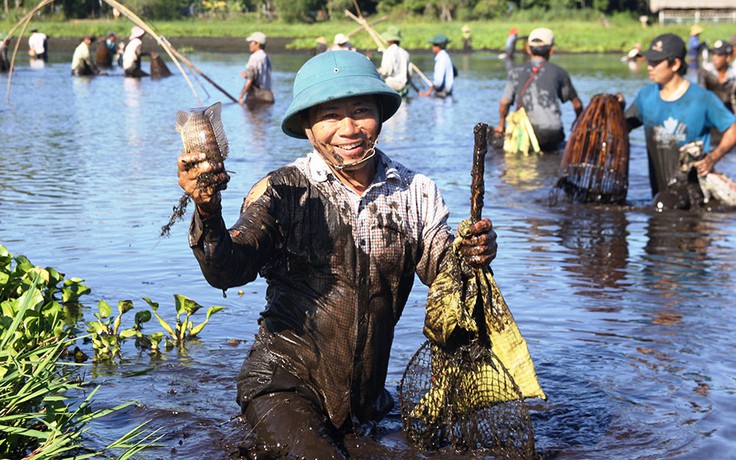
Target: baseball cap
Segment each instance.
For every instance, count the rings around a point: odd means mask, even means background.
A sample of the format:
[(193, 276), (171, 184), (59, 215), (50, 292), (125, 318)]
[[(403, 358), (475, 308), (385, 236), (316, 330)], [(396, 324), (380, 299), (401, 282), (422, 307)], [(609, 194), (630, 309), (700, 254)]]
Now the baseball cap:
[(546, 28), (538, 28), (533, 30), (532, 31), (528, 38), (530, 45), (543, 46), (550, 46), (554, 44), (555, 38), (554, 34), (550, 29)]
[(261, 32), (253, 32), (246, 38), (246, 42), (255, 42), (261, 45), (265, 45), (267, 40), (267, 38), (265, 34)]
[(654, 38), (651, 43), (648, 50), (639, 53), (645, 58), (652, 61), (664, 60), (670, 58), (679, 58), (683, 60), (686, 54), (686, 47), (684, 41), (678, 35), (667, 33)]
[(721, 40), (716, 40), (713, 45), (710, 51), (714, 54), (723, 55), (729, 55), (733, 54), (733, 46), (729, 43), (725, 41)]

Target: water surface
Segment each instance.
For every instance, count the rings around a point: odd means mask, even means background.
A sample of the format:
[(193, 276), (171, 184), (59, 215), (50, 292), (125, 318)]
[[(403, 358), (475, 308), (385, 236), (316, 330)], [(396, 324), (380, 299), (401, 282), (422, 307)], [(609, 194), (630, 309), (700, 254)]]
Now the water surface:
[[(652, 212), (642, 130), (633, 132), (628, 206), (548, 205), (547, 196), (555, 181), (560, 155), (512, 156), (491, 153), (487, 159), (485, 214), (492, 219), (498, 234), (499, 254), (493, 265), (497, 280), (528, 344), (549, 401), (530, 401), (538, 453), (547, 458), (577, 459), (732, 458), (736, 439), (733, 316), (736, 215), (723, 212)], [(184, 294), (204, 305), (224, 305), (186, 355), (169, 352), (155, 359), (126, 344), (124, 360), (117, 367), (93, 366), (86, 373), (102, 386), (96, 401), (102, 407), (133, 400), (138, 404), (95, 425), (95, 431), (108, 440), (147, 419), (164, 434), (160, 447), (141, 458), (226, 458), (241, 435), (235, 398), (235, 378), (256, 329), (256, 318), (263, 307), (265, 284), (260, 278), (241, 290), (231, 289), (226, 297), (205, 282), (187, 244), (188, 217), (174, 226), (168, 239), (157, 236), (182, 193), (177, 184), (175, 160), (182, 146), (174, 125), (176, 111), (200, 105), (179, 75), (161, 81), (124, 79), (117, 69), (108, 77), (71, 78), (65, 57), (54, 56), (43, 69), (21, 63), (10, 86), (10, 103), (0, 103), (0, 242), (15, 254), (85, 280), (94, 292), (85, 300), (91, 311), (98, 300), (132, 299), (138, 309), (146, 308), (142, 296), (159, 302), (167, 320), (174, 320), (173, 294)], [(450, 208), (453, 227), (469, 214), (469, 187), (474, 123), (497, 123), (498, 102), (505, 79), (504, 63), (491, 54), (453, 55), (460, 73), (454, 98), (446, 100), (411, 97), (384, 127), (379, 146), (390, 156), (435, 178)], [(224, 124), (232, 151), (226, 167), (234, 173), (223, 203), (226, 222), (232, 224), (248, 188), (264, 174), (308, 152), (307, 143), (283, 136), (278, 122), (288, 105), (294, 74), (307, 56), (277, 53), (273, 58), (276, 105), (251, 111), (232, 103), (206, 82), (194, 82), (205, 105), (222, 99)], [(630, 100), (647, 80), (646, 69), (631, 70), (616, 57), (555, 55), (552, 60), (568, 69), (584, 103), (597, 93), (620, 91)], [(426, 288), (417, 282), (396, 332), (387, 385), (394, 395), (406, 364), (421, 342)], [(245, 54), (193, 53), (188, 57), (206, 74), (237, 97)], [(413, 456), (400, 434), (397, 413), (382, 425), (389, 432), (378, 445), (355, 451), (356, 457), (407, 458)], [(734, 158), (728, 155), (717, 167), (736, 178)], [(414, 52), (419, 67), (431, 69), (432, 55)], [(574, 116), (570, 103), (564, 106), (564, 121), (569, 128)], [(159, 331), (158, 324), (148, 323), (147, 332)]]

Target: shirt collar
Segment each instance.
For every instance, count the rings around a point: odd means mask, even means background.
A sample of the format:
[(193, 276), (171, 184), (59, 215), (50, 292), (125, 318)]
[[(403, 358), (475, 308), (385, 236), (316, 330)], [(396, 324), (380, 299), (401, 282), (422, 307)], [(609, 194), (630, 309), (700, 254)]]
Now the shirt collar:
[[(378, 158), (375, 176), (370, 187), (380, 184), (384, 182), (400, 181), (401, 179), (397, 166), (392, 160), (381, 151), (376, 149), (376, 158)], [(312, 179), (318, 182), (324, 182), (331, 178), (337, 180), (333, 172), (319, 153), (315, 149), (307, 155), (307, 159), (309, 166), (309, 172)]]

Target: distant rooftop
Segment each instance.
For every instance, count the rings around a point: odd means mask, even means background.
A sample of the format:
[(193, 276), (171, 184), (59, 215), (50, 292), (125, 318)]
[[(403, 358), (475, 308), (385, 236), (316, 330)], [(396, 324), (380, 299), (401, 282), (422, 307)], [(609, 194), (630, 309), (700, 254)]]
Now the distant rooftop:
[(736, 0), (655, 0), (650, 0), (649, 2), (650, 10), (655, 13), (664, 9), (689, 9), (693, 10), (716, 9), (736, 9)]

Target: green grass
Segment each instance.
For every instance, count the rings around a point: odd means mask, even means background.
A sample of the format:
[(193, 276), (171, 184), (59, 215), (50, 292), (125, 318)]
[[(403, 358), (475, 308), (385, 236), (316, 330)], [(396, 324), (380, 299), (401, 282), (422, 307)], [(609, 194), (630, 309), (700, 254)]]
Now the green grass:
[[(600, 20), (587, 20), (583, 19), (536, 21), (529, 20), (459, 21), (449, 23), (416, 18), (395, 19), (389, 18), (374, 27), (379, 32), (384, 32), (389, 25), (399, 25), (404, 37), (403, 46), (409, 49), (428, 49), (427, 39), (440, 32), (451, 38), (449, 50), (462, 48), (461, 27), (465, 25), (471, 26), (474, 49), (502, 50), (509, 28), (518, 27), (521, 35), (526, 35), (535, 27), (549, 27), (556, 33), (556, 51), (561, 52), (626, 52), (636, 43), (642, 43), (645, 47), (656, 35), (669, 32), (677, 34), (687, 40), (690, 24), (656, 25), (642, 28), (638, 20), (622, 16), (609, 18), (609, 27), (604, 27)], [(203, 19), (168, 21), (153, 21), (149, 24), (160, 34), (169, 37), (223, 37), (244, 38), (251, 31), (259, 30), (271, 37), (289, 38), (287, 49), (314, 49), (316, 37), (325, 36), (329, 42), (336, 32), (347, 33), (357, 28), (358, 24), (347, 18), (312, 24), (289, 24), (276, 21), (267, 22), (250, 15), (232, 15), (225, 19)], [(38, 28), (51, 36), (80, 36), (86, 32), (101, 36), (112, 29), (125, 38), (133, 24), (124, 17), (116, 21), (111, 19), (60, 21), (32, 21), (32, 27)], [(710, 43), (718, 39), (730, 40), (735, 26), (730, 23), (704, 24), (705, 31), (700, 37)], [(351, 42), (361, 49), (374, 48), (367, 33), (360, 32), (351, 37)], [(0, 20), (0, 30), (7, 31), (16, 23), (17, 19)], [(378, 19), (378, 15), (368, 19), (372, 21)]]

